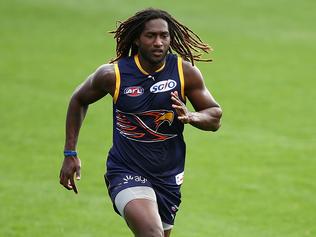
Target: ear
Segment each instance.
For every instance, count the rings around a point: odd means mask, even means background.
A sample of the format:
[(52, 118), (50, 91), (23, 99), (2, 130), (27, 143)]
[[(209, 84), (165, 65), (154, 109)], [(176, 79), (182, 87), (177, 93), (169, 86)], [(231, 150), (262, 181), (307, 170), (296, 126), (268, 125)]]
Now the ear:
[(134, 43), (138, 48), (139, 46), (139, 39), (135, 39)]

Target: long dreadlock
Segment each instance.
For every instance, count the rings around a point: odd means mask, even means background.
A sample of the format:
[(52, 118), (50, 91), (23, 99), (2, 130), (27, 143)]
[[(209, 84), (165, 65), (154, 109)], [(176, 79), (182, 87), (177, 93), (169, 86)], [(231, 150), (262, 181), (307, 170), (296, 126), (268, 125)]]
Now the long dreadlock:
[(170, 36), (171, 41), (169, 51), (171, 53), (173, 49), (176, 52), (184, 59), (191, 62), (193, 66), (195, 61), (213, 61), (210, 59), (201, 59), (202, 54), (200, 52), (202, 51), (208, 54), (212, 49), (200, 39), (198, 35), (197, 35), (187, 27), (181, 24), (168, 13), (165, 11), (158, 9), (149, 8), (138, 12), (133, 16), (123, 22), (119, 22), (118, 21), (119, 25), (115, 31), (111, 31), (110, 33), (113, 33), (117, 43), (116, 48), (116, 59), (111, 60), (110, 64), (118, 60), (123, 57), (137, 54), (138, 48), (134, 42), (140, 35), (145, 27), (145, 23), (150, 20), (160, 18), (166, 21), (168, 24)]

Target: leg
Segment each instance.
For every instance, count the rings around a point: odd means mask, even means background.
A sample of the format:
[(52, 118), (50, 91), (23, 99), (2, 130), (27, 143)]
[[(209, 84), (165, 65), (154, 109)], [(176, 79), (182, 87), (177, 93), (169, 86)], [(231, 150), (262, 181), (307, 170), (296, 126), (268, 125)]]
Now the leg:
[(163, 237), (164, 233), (161, 220), (158, 211), (157, 203), (155, 201), (146, 199), (135, 199), (126, 204), (124, 209), (124, 213), (125, 219), (129, 227), (135, 235), (135, 237)]
[(171, 229), (167, 230), (165, 230), (164, 233), (164, 237), (169, 237), (171, 232)]
[(124, 217), (129, 227), (135, 235), (137, 237), (163, 237), (164, 235), (163, 228), (160, 216), (158, 211), (158, 207), (156, 197), (154, 190), (150, 187), (146, 186), (137, 186), (133, 187), (127, 188), (119, 192), (115, 198), (115, 205), (122, 217)]

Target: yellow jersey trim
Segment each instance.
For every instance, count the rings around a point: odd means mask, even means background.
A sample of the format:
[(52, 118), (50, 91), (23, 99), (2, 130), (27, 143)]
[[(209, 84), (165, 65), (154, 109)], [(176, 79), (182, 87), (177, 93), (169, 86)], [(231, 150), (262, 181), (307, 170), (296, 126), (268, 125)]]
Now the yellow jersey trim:
[(184, 79), (183, 66), (182, 61), (183, 61), (181, 57), (178, 57), (178, 70), (181, 86), (181, 93), (182, 99), (185, 101), (186, 100), (184, 90), (185, 84)]
[[(143, 74), (148, 75), (150, 74), (144, 70), (141, 65), (140, 62), (138, 54), (137, 53), (134, 57), (134, 60), (138, 68)], [(165, 61), (164, 63), (160, 68), (155, 71), (155, 72), (159, 72), (162, 71), (165, 66)]]
[(155, 71), (155, 72), (159, 72), (163, 70), (165, 66), (165, 61), (164, 63), (160, 68)]
[(114, 105), (115, 104), (118, 98), (120, 87), (120, 85), (121, 81), (119, 68), (117, 63), (114, 64), (114, 65), (116, 80), (115, 86), (115, 90), (113, 98)]

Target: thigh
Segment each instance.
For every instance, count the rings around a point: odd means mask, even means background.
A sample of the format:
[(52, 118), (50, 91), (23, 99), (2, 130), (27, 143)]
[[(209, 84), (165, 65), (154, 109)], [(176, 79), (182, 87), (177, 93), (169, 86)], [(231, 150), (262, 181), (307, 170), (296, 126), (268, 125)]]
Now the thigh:
[(132, 231), (137, 237), (148, 236), (152, 236), (163, 237), (164, 233), (161, 220), (159, 215), (157, 203), (155, 201), (147, 199), (135, 199), (126, 204), (124, 209), (124, 213), (125, 219), (129, 227)]

